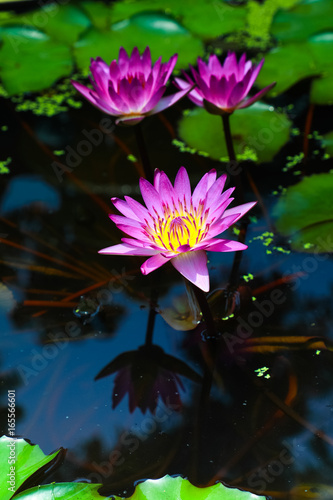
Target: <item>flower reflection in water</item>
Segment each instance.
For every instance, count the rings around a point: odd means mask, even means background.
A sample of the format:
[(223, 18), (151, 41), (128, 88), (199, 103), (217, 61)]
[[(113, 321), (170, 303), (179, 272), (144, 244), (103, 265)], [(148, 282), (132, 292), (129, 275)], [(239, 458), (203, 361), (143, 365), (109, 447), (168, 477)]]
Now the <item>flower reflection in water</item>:
[(179, 389), (185, 390), (180, 375), (184, 376), (195, 382), (201, 382), (201, 377), (183, 361), (167, 354), (158, 345), (144, 345), (133, 351), (129, 351), (122, 353), (101, 370), (95, 378), (96, 380), (114, 373), (116, 373), (112, 398), (112, 405), (114, 409), (122, 400), (127, 392), (129, 397), (129, 409), (131, 413), (138, 407), (144, 413), (148, 410), (154, 414), (160, 398), (165, 405), (175, 409), (180, 409), (182, 405)]

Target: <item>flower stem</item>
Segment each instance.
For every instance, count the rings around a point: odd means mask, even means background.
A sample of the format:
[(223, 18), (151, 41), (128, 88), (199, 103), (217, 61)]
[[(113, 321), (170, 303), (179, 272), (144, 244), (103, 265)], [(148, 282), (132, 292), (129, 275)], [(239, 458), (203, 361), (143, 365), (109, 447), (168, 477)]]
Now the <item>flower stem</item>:
[(147, 151), (146, 145), (143, 134), (141, 124), (141, 122), (134, 127), (136, 135), (136, 139), (143, 168), (144, 169), (145, 177), (149, 182), (153, 183), (154, 178), (154, 174), (149, 158)]
[(215, 337), (216, 335), (216, 330), (212, 314), (205, 294), (203, 291), (192, 283), (191, 282), (191, 286), (199, 305), (205, 321), (210, 334), (210, 336)]
[(152, 283), (150, 295), (150, 300), (149, 302), (150, 306), (148, 319), (146, 333), (145, 341), (145, 345), (152, 345), (152, 342), (154, 330), (156, 314), (156, 309), (158, 297), (158, 284), (160, 280), (160, 271), (158, 268), (152, 276)]
[[(238, 286), (239, 282), (239, 271), (243, 253), (242, 251), (235, 252), (232, 268), (230, 273), (229, 282), (228, 286), (229, 290), (236, 290)], [(240, 230), (238, 238), (238, 242), (245, 243), (248, 224), (248, 219), (241, 222)]]
[[(222, 120), (225, 138), (229, 160), (232, 165), (232, 169), (237, 169), (238, 162), (237, 161), (234, 149), (230, 126), (230, 114), (222, 114)], [(240, 172), (236, 173), (235, 171), (234, 177), (235, 175), (236, 193), (236, 198), (238, 203), (240, 204), (244, 203), (244, 196), (242, 183), (241, 176)]]

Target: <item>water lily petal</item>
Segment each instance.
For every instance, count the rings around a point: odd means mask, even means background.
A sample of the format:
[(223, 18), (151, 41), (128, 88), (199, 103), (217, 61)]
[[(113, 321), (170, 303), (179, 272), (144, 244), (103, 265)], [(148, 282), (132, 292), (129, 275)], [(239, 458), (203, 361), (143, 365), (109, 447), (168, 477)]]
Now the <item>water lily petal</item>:
[(275, 86), (276, 82), (273, 82), (273, 83), (269, 85), (260, 91), (252, 97), (244, 101), (239, 105), (238, 104), (237, 109), (240, 109), (248, 107), (254, 103), (255, 102), (261, 99), (269, 90)]
[(130, 210), (134, 213), (136, 218), (141, 221), (145, 221), (144, 220), (149, 218), (149, 212), (147, 209), (134, 199), (128, 196), (124, 196)]
[(206, 249), (207, 251), (222, 252), (227, 252), (244, 250), (248, 248), (248, 246), (240, 242), (231, 240), (222, 240), (218, 241), (216, 238), (213, 242), (207, 244)]
[(98, 251), (98, 253), (102, 254), (119, 255), (128, 255), (145, 256), (156, 255), (156, 250), (151, 248), (145, 247), (138, 248), (126, 243), (123, 244), (118, 244), (113, 246), (107, 247)]
[(183, 253), (172, 259), (171, 262), (176, 269), (187, 279), (205, 292), (209, 292), (209, 275), (207, 265), (207, 256), (205, 251), (200, 250), (198, 251), (194, 251)]
[(238, 216), (235, 222), (238, 220), (247, 212), (254, 206), (255, 206), (257, 202), (250, 202), (232, 208), (227, 210), (224, 212), (224, 216), (227, 217), (231, 215), (238, 214)]
[(166, 257), (165, 257), (161, 254), (157, 254), (147, 260), (142, 264), (141, 269), (142, 274), (146, 275), (150, 273), (160, 267), (166, 263), (171, 259)]
[(174, 184), (174, 188), (179, 200), (185, 200), (186, 205), (189, 206), (191, 195), (191, 187), (189, 177), (187, 172), (185, 168), (181, 166), (176, 176)]
[(166, 97), (160, 99), (157, 105), (155, 105), (153, 109), (147, 113), (148, 115), (153, 114), (160, 112), (176, 103), (179, 100), (183, 97), (189, 92), (189, 88), (188, 88)]
[(160, 195), (156, 190), (152, 184), (145, 179), (141, 178), (139, 182), (140, 184), (140, 188), (142, 195), (144, 201), (150, 213), (154, 215), (157, 213), (163, 218), (163, 213)]

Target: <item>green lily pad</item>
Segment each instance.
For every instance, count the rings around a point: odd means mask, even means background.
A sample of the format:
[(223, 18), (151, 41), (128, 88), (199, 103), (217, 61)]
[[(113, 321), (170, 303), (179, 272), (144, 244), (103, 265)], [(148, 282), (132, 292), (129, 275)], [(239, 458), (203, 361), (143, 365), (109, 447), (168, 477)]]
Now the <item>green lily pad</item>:
[(273, 81), (277, 82), (275, 86), (271, 91), (271, 95), (275, 96), (283, 92), (299, 81), (312, 76), (320, 75), (320, 71), (315, 62), (306, 43), (295, 43), (275, 48), (265, 56), (265, 62), (261, 71), (258, 76), (256, 81), (257, 85), (263, 88), (268, 85)]
[[(50, 2), (45, 4), (42, 8), (34, 10), (30, 12), (19, 15), (12, 15), (1, 24), (21, 26), (29, 26), (49, 34), (52, 39), (69, 44), (71, 44), (76, 41), (80, 34), (88, 28), (91, 24), (90, 18), (86, 12), (78, 6), (69, 4), (65, 5), (60, 5), (56, 2)], [(95, 11), (98, 11), (99, 2), (96, 3)]]
[(78, 67), (82, 70), (87, 70), (90, 63), (90, 58), (100, 56), (108, 63), (117, 58), (120, 46), (131, 52), (134, 46), (138, 46), (139, 50), (143, 51), (148, 44), (151, 48), (152, 58), (156, 60), (162, 55), (163, 62), (169, 59), (174, 53), (178, 53), (177, 67), (181, 68), (185, 66), (189, 63), (195, 63), (197, 57), (203, 55), (204, 49), (201, 41), (191, 35), (191, 33), (170, 17), (163, 14), (150, 13), (134, 15), (131, 19), (114, 24), (109, 32), (102, 32), (95, 29), (90, 30), (77, 41), (74, 47), (75, 55)]
[(2, 46), (0, 50), (0, 73), (5, 89), (10, 95), (25, 91), (38, 91), (50, 86), (57, 80), (62, 77), (70, 75), (72, 71), (72, 59), (70, 49), (65, 45), (55, 41), (51, 40), (49, 36), (40, 31), (28, 26), (7, 26), (0, 28), (0, 39), (2, 42)]
[[(277, 112), (270, 106), (258, 102), (248, 108), (237, 110), (230, 118), (231, 131), (234, 142), (234, 147), (238, 160), (250, 158), (262, 162), (270, 161), (280, 149), (289, 139), (291, 123), (285, 114)], [(199, 152), (203, 152), (213, 159), (228, 161), (221, 117), (207, 113), (203, 108), (195, 108), (181, 119), (179, 123), (179, 136), (190, 147)]]
[[(62, 448), (50, 455), (45, 455), (37, 445), (32, 445), (22, 439), (18, 439), (10, 438), (3, 435), (0, 439), (0, 468), (1, 472), (0, 481), (0, 494), (1, 500), (9, 500), (25, 481), (38, 471), (41, 472), (51, 468), (63, 455), (64, 451)], [(11, 473), (14, 479), (12, 484), (6, 481), (11, 481)]]
[[(190, 500), (264, 500), (266, 497), (254, 495), (253, 493), (240, 490), (236, 488), (229, 488), (220, 483), (214, 485), (209, 487), (201, 488), (195, 487), (187, 480), (180, 477), (171, 477), (167, 475), (157, 480), (147, 480), (137, 486), (134, 493), (130, 498), (132, 500), (160, 500), (165, 499)], [(114, 497), (119, 500), (120, 497)]]
[(310, 98), (312, 103), (317, 104), (329, 104), (333, 103), (333, 87), (332, 83), (333, 73), (333, 66), (331, 60), (331, 56), (333, 49), (333, 33), (330, 32), (317, 35), (304, 42), (297, 43), (293, 43), (273, 49), (270, 53), (266, 55), (264, 65), (256, 81), (260, 87), (264, 87), (269, 84), (272, 80), (278, 82), (271, 92), (272, 95), (278, 95), (302, 79), (310, 77), (314, 78), (311, 87)]
[(331, 200), (331, 195), (333, 188), (333, 174), (322, 173), (305, 178), (297, 184), (288, 188), (278, 201), (273, 210), (273, 215), (276, 220), (276, 226), (278, 231), (283, 235), (289, 238), (293, 249), (300, 251), (311, 252), (333, 252), (333, 243), (331, 239), (333, 232), (333, 212)]
[(115, 2), (112, 8), (112, 18), (114, 22), (124, 20), (136, 14), (151, 11), (159, 12), (172, 15), (186, 28), (193, 34), (205, 40), (211, 40), (211, 39), (225, 34), (244, 29), (246, 24), (247, 8), (244, 6), (232, 6), (224, 1), (208, 0), (185, 0), (181, 2), (177, 0), (145, 0), (138, 2), (134, 0)]
[(99, 500), (107, 498), (99, 494), (97, 490), (101, 487), (101, 484), (74, 483), (61, 483), (39, 486), (25, 491), (15, 497), (15, 500), (79, 500)]
[(85, 0), (80, 3), (80, 7), (86, 12), (90, 19), (92, 24), (97, 28), (103, 30), (107, 30), (111, 24), (111, 12), (109, 7), (104, 3), (92, 0)]
[(274, 18), (271, 30), (272, 34), (280, 41), (284, 43), (289, 42), (294, 42), (307, 40), (307, 38), (316, 33), (332, 29), (333, 27), (333, 2), (330, 0), (305, 0), (289, 10), (280, 10)]
[[(53, 39), (69, 44), (75, 43), (81, 33), (91, 26), (91, 22), (86, 13), (74, 5), (69, 4), (60, 6), (56, 3), (49, 6), (49, 8), (52, 13), (52, 17), (50, 14), (45, 24), (44, 31)], [(44, 10), (47, 16), (48, 9), (46, 8), (40, 10), (40, 12)]]

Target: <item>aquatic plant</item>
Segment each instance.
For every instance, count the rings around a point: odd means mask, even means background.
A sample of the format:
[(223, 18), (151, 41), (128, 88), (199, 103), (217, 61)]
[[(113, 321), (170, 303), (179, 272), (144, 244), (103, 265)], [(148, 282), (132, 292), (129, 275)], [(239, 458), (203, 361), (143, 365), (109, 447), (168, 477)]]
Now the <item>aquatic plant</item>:
[(187, 88), (169, 96), (162, 97), (166, 89), (166, 84), (173, 70), (177, 60), (177, 54), (173, 55), (167, 63), (162, 63), (160, 58), (152, 65), (150, 50), (148, 46), (140, 57), (138, 47), (134, 47), (130, 57), (122, 46), (119, 51), (118, 63), (115, 59), (109, 65), (101, 58), (92, 59), (90, 67), (92, 75), (91, 82), (93, 86), (93, 90), (76, 81), (72, 81), (75, 88), (88, 100), (95, 106), (106, 113), (116, 117), (116, 124), (134, 125), (140, 122), (147, 116), (155, 114), (171, 106), (187, 93)]
[(243, 216), (257, 202), (252, 202), (227, 209), (232, 199), (233, 187), (222, 193), (227, 176), (223, 175), (216, 180), (216, 170), (211, 170), (202, 177), (192, 194), (189, 177), (185, 168), (181, 167), (178, 172), (173, 186), (165, 173), (156, 169), (154, 177), (154, 185), (141, 177), (140, 188), (146, 208), (130, 197), (125, 196), (125, 201), (117, 198), (111, 198), (114, 205), (123, 215), (110, 215), (111, 220), (124, 232), (133, 238), (122, 238), (122, 243), (99, 250), (104, 254), (151, 256), (141, 267), (142, 273), (146, 275), (170, 261), (183, 276), (203, 291), (209, 291), (209, 277), (206, 251), (225, 252), (247, 249), (246, 245), (239, 242), (214, 237), (222, 233)]
[(187, 89), (196, 84), (198, 86), (187, 95), (196, 105), (203, 107), (210, 113), (220, 115), (227, 113), (232, 113), (237, 109), (245, 108), (257, 101), (271, 89), (275, 84), (275, 82), (270, 84), (253, 96), (248, 98), (249, 93), (264, 63), (264, 58), (256, 67), (250, 60), (246, 60), (246, 54), (243, 54), (238, 62), (235, 53), (229, 52), (222, 66), (216, 54), (210, 55), (207, 65), (201, 58), (198, 58), (198, 71), (191, 67), (193, 79), (184, 72), (186, 80), (178, 78), (175, 79), (177, 86), (182, 90)]

